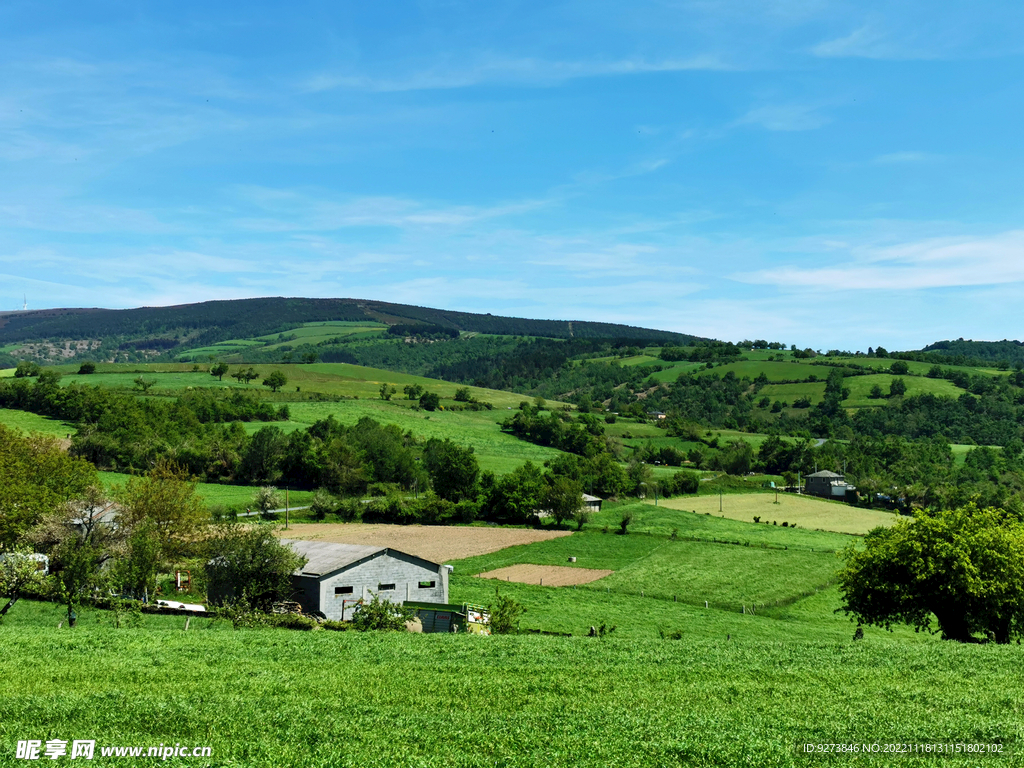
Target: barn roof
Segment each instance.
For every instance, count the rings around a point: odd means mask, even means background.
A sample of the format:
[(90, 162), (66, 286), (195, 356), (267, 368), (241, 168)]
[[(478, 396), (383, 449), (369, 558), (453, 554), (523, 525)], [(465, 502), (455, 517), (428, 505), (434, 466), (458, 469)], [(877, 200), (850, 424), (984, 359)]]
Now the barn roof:
[(584, 493), (582, 494), (584, 502), (598, 502), (603, 500), (599, 497), (588, 494)]
[(842, 478), (843, 475), (833, 472), (824, 470), (810, 474), (806, 475), (805, 474), (805, 478)]
[[(372, 557), (389, 551), (389, 547), (367, 545), (342, 544), (319, 541), (281, 539), (282, 543), (289, 545), (297, 553), (309, 561), (300, 569), (295, 572), (296, 576), (304, 575), (321, 577), (338, 571)], [(413, 555), (390, 549), (393, 553), (405, 555), (435, 566), (440, 566)]]

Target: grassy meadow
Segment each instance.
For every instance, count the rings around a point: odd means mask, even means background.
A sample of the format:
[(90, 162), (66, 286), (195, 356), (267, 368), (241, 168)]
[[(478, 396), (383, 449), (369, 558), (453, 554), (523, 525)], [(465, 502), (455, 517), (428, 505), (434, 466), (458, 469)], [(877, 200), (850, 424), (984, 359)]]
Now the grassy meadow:
[(603, 640), (581, 637), (430, 635), (231, 630), (229, 623), (195, 619), (186, 633), (181, 618), (147, 617), (143, 627), (114, 629), (107, 618), (85, 614), (75, 630), (55, 629), (61, 613), (55, 605), (20, 603), (0, 628), (8, 668), (1, 682), (0, 748), (10, 765), (18, 739), (86, 738), (98, 741), (94, 765), (122, 764), (125, 760), (101, 757), (99, 746), (175, 744), (212, 747), (210, 759), (170, 758), (167, 765), (334, 768), (340, 766), (615, 766), (980, 765), (978, 758), (801, 756), (798, 743), (1001, 742), (1005, 751), (1018, 752), (1024, 735), (1023, 698), (1017, 648), (992, 646), (960, 647), (937, 642), (903, 643), (870, 631), (862, 642), (829, 638), (777, 641), (744, 631), (759, 618), (731, 614), (728, 621), (701, 620), (699, 610), (679, 605), (678, 625), (686, 630), (680, 641), (611, 636)]

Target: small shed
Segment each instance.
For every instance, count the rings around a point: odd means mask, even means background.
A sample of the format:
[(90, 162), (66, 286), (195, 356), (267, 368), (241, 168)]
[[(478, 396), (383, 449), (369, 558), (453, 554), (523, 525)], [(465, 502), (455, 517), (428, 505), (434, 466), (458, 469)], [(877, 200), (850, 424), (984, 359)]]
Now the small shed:
[(450, 567), (386, 547), (281, 539), (296, 552), (307, 559), (307, 563), (291, 576), (296, 593), (295, 597), (306, 613), (319, 613), (332, 620), (350, 619), (355, 606), (361, 601), (370, 601), (375, 594), (399, 605), (408, 601), (432, 604), (446, 604), (448, 600), (448, 579)]
[(583, 496), (583, 508), (590, 512), (600, 512), (603, 499), (598, 497), (584, 493)]

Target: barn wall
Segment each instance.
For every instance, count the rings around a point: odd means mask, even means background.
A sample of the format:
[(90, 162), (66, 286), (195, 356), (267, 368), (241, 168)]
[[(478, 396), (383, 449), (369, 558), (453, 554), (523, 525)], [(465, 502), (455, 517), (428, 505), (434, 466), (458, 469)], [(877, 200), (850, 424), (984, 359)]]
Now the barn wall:
[[(448, 593), (448, 571), (443, 565), (437, 570), (427, 566), (424, 562), (400, 553), (388, 552), (324, 578), (318, 584), (319, 610), (329, 619), (338, 620), (342, 618), (343, 600), (372, 599), (373, 595), (378, 594), (394, 603), (403, 603), (407, 600), (431, 603), (447, 603)], [(352, 594), (335, 595), (335, 587), (353, 587)], [(435, 581), (434, 588), (421, 589), (417, 586), (420, 581)], [(395, 590), (378, 591), (379, 584), (395, 584)], [(352, 607), (350, 601), (344, 618), (350, 619)], [(309, 577), (299, 577), (314, 582)]]

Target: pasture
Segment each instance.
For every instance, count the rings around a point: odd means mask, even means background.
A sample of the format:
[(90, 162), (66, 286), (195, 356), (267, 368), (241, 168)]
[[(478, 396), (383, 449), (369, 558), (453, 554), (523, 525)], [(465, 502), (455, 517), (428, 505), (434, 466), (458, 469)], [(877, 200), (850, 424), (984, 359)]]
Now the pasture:
[[(862, 376), (850, 377), (844, 380), (844, 386), (850, 389), (850, 397), (842, 404), (848, 408), (877, 407), (886, 403), (885, 399), (873, 399), (868, 396), (873, 386), (879, 386), (884, 394), (888, 395), (891, 382), (898, 377), (888, 374), (874, 374)], [(925, 394), (955, 398), (961, 396), (964, 391), (945, 379), (936, 379), (919, 376), (903, 376), (902, 378), (906, 386), (906, 396)]]
[(760, 525), (772, 526), (775, 521), (780, 525), (784, 522), (803, 528), (847, 534), (863, 534), (876, 527), (892, 525), (899, 517), (894, 513), (851, 506), (841, 502), (832, 502), (793, 493), (777, 493), (778, 504), (774, 493), (724, 495), (720, 498), (713, 496), (682, 496), (659, 500), (659, 505), (671, 509), (680, 510), (699, 515), (710, 514), (752, 524), (755, 515), (761, 519)]
[(0, 424), (24, 432), (34, 432), (64, 439), (69, 434), (73, 434), (77, 431), (75, 426), (69, 423), (25, 411), (0, 408)]
[(802, 758), (795, 749), (802, 743), (1002, 742), (1004, 751), (1017, 755), (1024, 737), (1018, 650), (1003, 646), (954, 647), (938, 642), (897, 643), (869, 629), (866, 641), (851, 643), (849, 623), (844, 638), (778, 642), (744, 629), (762, 620), (730, 613), (728, 622), (701, 619), (705, 611), (686, 606), (671, 617), (683, 640), (640, 639), (616, 633), (607, 638), (513, 637), (232, 630), (226, 622), (193, 621), (191, 631), (182, 632), (183, 620), (148, 616), (144, 627), (114, 629), (106, 618), (85, 614), (76, 630), (54, 629), (61, 613), (56, 606), (21, 603), (0, 628), (7, 666), (0, 690), (4, 700), (0, 737), (7, 762), (18, 739), (85, 738), (97, 740), (95, 765), (116, 765), (125, 761), (100, 756), (99, 746), (173, 744), (211, 746), (211, 759), (170, 759), (168, 765), (324, 768), (355, 766), (630, 766), (700, 766), (979, 765), (977, 758), (921, 756), (873, 758), (833, 754)]

